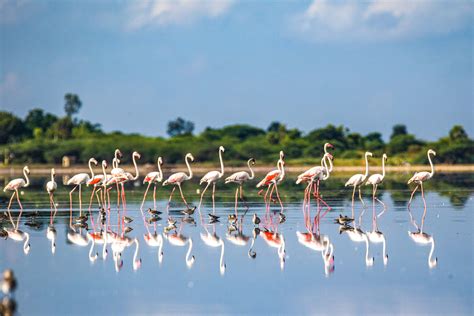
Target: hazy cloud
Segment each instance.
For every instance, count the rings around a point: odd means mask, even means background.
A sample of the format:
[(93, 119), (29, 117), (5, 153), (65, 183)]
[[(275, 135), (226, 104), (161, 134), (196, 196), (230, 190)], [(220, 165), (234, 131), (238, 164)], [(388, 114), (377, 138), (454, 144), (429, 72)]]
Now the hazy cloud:
[(471, 25), (474, 14), (474, 2), (468, 0), (452, 1), (404, 0), (361, 1), (349, 0), (338, 1), (314, 0), (305, 11), (293, 17), (292, 22), (292, 28), (301, 33), (313, 39), (320, 40), (335, 40), (344, 39), (359, 40), (407, 38), (433, 34), (442, 34), (458, 30)]
[(6, 24), (16, 22), (23, 13), (26, 6), (29, 2), (29, 0), (0, 0), (0, 24)]
[(5, 74), (0, 83), (0, 97), (3, 97), (7, 95), (16, 91), (18, 84), (18, 75), (12, 72), (9, 72)]
[(130, 29), (138, 29), (150, 25), (155, 25), (160, 26), (174, 24), (187, 24), (201, 18), (214, 18), (222, 15), (228, 12), (234, 1), (232, 0), (171, 0), (145, 0), (141, 1), (133, 1), (127, 9), (127, 13), (129, 20), (127, 26)]

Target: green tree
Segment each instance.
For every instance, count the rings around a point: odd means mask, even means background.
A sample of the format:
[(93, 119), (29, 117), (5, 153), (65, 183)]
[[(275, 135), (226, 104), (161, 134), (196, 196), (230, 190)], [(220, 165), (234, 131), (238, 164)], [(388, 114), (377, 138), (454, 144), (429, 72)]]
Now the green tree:
[(449, 135), (449, 139), (454, 142), (459, 141), (464, 141), (468, 139), (468, 136), (466, 132), (462, 126), (460, 125), (456, 125), (450, 130)]
[(402, 153), (407, 152), (410, 146), (422, 146), (424, 143), (419, 140), (416, 139), (414, 135), (408, 134), (404, 135), (402, 134), (396, 136), (391, 139), (388, 145), (388, 149), (389, 153), (394, 154)]
[(80, 108), (82, 107), (82, 103), (78, 95), (71, 93), (66, 93), (64, 99), (65, 99), (65, 103), (64, 108), (66, 113), (68, 117), (73, 117), (71, 116), (79, 112)]
[(390, 139), (392, 139), (397, 136), (402, 135), (407, 135), (407, 129), (405, 125), (401, 124), (397, 124), (393, 126), (392, 133), (390, 137)]
[(194, 123), (190, 121), (187, 121), (180, 117), (176, 118), (178, 119), (168, 122), (168, 124), (167, 133), (172, 137), (176, 136), (185, 135), (192, 135), (192, 133), (194, 129)]
[(4, 144), (21, 140), (27, 133), (28, 131), (22, 120), (11, 113), (2, 111), (0, 111), (0, 144)]
[(53, 123), (57, 121), (58, 118), (54, 115), (50, 113), (44, 113), (43, 109), (37, 108), (33, 108), (35, 109), (30, 110), (27, 115), (25, 119), (25, 124), (28, 129), (32, 132), (37, 128), (39, 128), (43, 131), (46, 131)]
[(373, 132), (368, 134), (364, 137), (364, 139), (365, 149), (371, 151), (381, 150), (384, 148), (385, 144), (382, 138), (382, 134), (377, 132)]
[(62, 118), (57, 121), (48, 129), (47, 134), (49, 136), (55, 139), (56, 140), (60, 139), (63, 140), (71, 138), (74, 125), (70, 116), (65, 116), (67, 117)]

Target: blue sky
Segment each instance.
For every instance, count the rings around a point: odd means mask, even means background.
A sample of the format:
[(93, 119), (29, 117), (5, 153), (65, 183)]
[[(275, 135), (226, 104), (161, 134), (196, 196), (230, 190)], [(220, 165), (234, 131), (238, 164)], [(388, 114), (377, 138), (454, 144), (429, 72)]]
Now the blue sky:
[(474, 4), (470, 1), (323, 1), (182, 1), (60, 1), (0, 0), (0, 108), (24, 116), (32, 107), (41, 107), (60, 116), (63, 112), (63, 97), (66, 92), (78, 93), (84, 103), (79, 117), (100, 123), (106, 131), (117, 130), (155, 135), (165, 135), (167, 121), (178, 116), (194, 121), (198, 132), (208, 126), (217, 127), (237, 123), (247, 123), (266, 128), (274, 119), (306, 131), (329, 124), (343, 124), (357, 132), (381, 131), (387, 137), (395, 123), (407, 124), (409, 131), (429, 141), (445, 135), (453, 124), (463, 124), (470, 135), (474, 135), (473, 112), (473, 29)]

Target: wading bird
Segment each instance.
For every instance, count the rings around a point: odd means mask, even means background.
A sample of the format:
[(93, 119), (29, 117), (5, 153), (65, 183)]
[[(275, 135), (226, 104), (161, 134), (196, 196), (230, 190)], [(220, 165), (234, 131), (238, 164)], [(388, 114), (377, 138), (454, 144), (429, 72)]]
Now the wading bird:
[(91, 173), (90, 177), (89, 174), (85, 173), (80, 173), (75, 175), (67, 181), (67, 185), (74, 185), (74, 187), (70, 192), (69, 194), (70, 198), (70, 208), (72, 211), (72, 195), (74, 191), (78, 188), (79, 188), (79, 208), (81, 213), (82, 211), (82, 185), (87, 183), (91, 180), (89, 179), (94, 178), (94, 172), (92, 168), (92, 163), (96, 163), (97, 165), (97, 161), (93, 158), (90, 158), (88, 162), (89, 169)]
[(167, 184), (173, 185), (173, 188), (170, 195), (168, 203), (168, 209), (172, 198), (172, 196), (175, 190), (176, 186), (178, 186), (181, 196), (182, 199), (185, 204), (188, 208), (189, 210), (189, 206), (184, 196), (182, 191), (181, 184), (185, 181), (192, 179), (193, 175), (193, 174), (192, 170), (190, 166), (190, 162), (194, 161), (194, 158), (191, 153), (187, 153), (185, 157), (185, 162), (187, 166), (189, 172), (189, 176), (183, 172), (178, 172), (171, 175), (168, 179), (163, 182), (163, 186), (169, 185)]
[(161, 182), (163, 179), (163, 175), (162, 171), (161, 166), (163, 162), (162, 157), (158, 157), (157, 161), (158, 171), (149, 172), (145, 177), (143, 183), (143, 184), (148, 183), (147, 187), (145, 191), (141, 206), (141, 208), (143, 208), (150, 185), (153, 184), (154, 186), (153, 195), (154, 209), (156, 209), (156, 192), (157, 184)]
[(373, 187), (372, 194), (374, 202), (375, 200), (382, 204), (384, 208), (386, 207), (384, 203), (376, 197), (376, 194), (378, 186), (379, 185), (381, 184), (385, 176), (385, 161), (387, 160), (387, 156), (384, 152), (382, 159), (382, 174), (374, 174), (369, 177), (366, 182), (366, 185), (372, 185)]
[(418, 188), (421, 187), (421, 191), (424, 204), (424, 205), (426, 209), (426, 202), (424, 196), (423, 182), (428, 180), (433, 177), (434, 173), (434, 166), (431, 157), (431, 155), (436, 156), (436, 152), (434, 150), (430, 149), (427, 151), (427, 155), (431, 168), (431, 172), (424, 171), (415, 173), (412, 178), (409, 179), (408, 184), (412, 183), (412, 182), (416, 183), (416, 186), (411, 195), (408, 205), (408, 207), (410, 207), (413, 197)]
[(231, 175), (225, 179), (225, 184), (231, 183), (235, 183), (239, 185), (236, 190), (235, 199), (235, 211), (237, 215), (238, 200), (237, 200), (239, 189), (240, 191), (240, 198), (243, 202), (243, 183), (253, 179), (255, 175), (253, 170), (251, 166), (255, 164), (255, 160), (254, 158), (250, 158), (247, 163), (250, 173), (243, 171), (236, 172)]
[(223, 177), (224, 173), (224, 166), (223, 159), (222, 155), (225, 150), (224, 146), (220, 146), (219, 149), (219, 155), (220, 165), (221, 169), (220, 172), (216, 170), (212, 171), (210, 171), (203, 176), (200, 181), (200, 185), (204, 184), (202, 183), (207, 183), (202, 193), (200, 198), (200, 202), (198, 208), (201, 206), (203, 197), (205, 193), (209, 186), (210, 185), (212, 184), (212, 194), (213, 208), (214, 210), (215, 198), (215, 185), (218, 180)]
[(18, 190), (21, 188), (25, 188), (29, 186), (30, 182), (29, 181), (28, 175), (30, 172), (28, 166), (24, 166), (23, 170), (23, 174), (25, 178), (26, 179), (20, 178), (14, 179), (9, 182), (4, 188), (3, 192), (9, 191), (13, 191), (12, 195), (9, 202), (7, 209), (9, 212), (14, 197), (16, 196), (20, 209), (20, 216), (23, 209), (20, 199)]
[[(277, 163), (277, 169), (268, 172), (266, 176), (258, 183), (256, 187), (258, 188), (266, 186), (267, 188), (265, 193), (264, 198), (265, 203), (267, 203), (267, 195), (270, 188), (272, 188), (270, 192), (270, 202), (272, 199), (272, 195), (273, 189), (275, 189), (277, 196), (279, 202), (282, 209), (283, 209), (283, 205), (279, 195), (278, 189), (277, 185), (282, 182), (285, 176), (284, 163), (284, 152), (280, 150), (280, 155), (279, 159)], [(263, 189), (259, 191), (260, 195)]]
[[(353, 186), (354, 187), (352, 195), (352, 212), (354, 207), (354, 202), (355, 192), (358, 187), (359, 195), (359, 199), (365, 208), (365, 204), (362, 198), (361, 191), (361, 186), (366, 179), (368, 175), (369, 170), (368, 157), (373, 155), (372, 154), (371, 152), (366, 152), (365, 155), (365, 159), (366, 169), (365, 174), (356, 174), (354, 175), (345, 183), (345, 187), (349, 186)], [(353, 216), (354, 219), (354, 213), (352, 216)]]

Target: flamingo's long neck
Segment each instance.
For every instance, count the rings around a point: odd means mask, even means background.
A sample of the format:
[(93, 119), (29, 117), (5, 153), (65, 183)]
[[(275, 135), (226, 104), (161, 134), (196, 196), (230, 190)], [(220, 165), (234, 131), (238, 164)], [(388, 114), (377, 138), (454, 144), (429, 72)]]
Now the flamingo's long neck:
[(434, 167), (431, 157), (430, 153), (428, 153), (428, 159), (431, 167), (430, 178), (433, 177), (435, 170), (434, 172)]
[(106, 190), (107, 174), (106, 175), (105, 165), (106, 164), (102, 163), (102, 167), (103, 175), (104, 179), (103, 177), (104, 194), (106, 191), (104, 190)]
[(328, 152), (327, 148), (329, 144), (327, 143), (325, 143), (324, 148), (324, 154), (327, 154)]
[(368, 156), (369, 155), (365, 155), (365, 159), (366, 169), (364, 177), (364, 181), (367, 178), (369, 171)]
[(54, 173), (52, 168), (51, 173), (51, 182), (54, 182)]
[(26, 182), (24, 186), (24, 187), (28, 187), (30, 183), (27, 172), (27, 171), (24, 167), (23, 172)]
[(219, 157), (220, 161), (221, 171), (219, 175), (219, 177), (222, 177), (224, 174), (224, 166), (222, 154), (223, 151), (221, 150), (219, 150)]
[(329, 168), (329, 172), (330, 174), (333, 170), (333, 164), (332, 159), (328, 157), (327, 159), (328, 159), (330, 167)]
[(190, 237), (188, 241), (189, 245), (186, 255), (186, 262), (188, 266), (191, 266), (193, 262), (193, 258), (191, 256), (190, 258), (193, 245), (192, 240)]
[(248, 163), (248, 167), (251, 173), (250, 178), (249, 176), (249, 180), (250, 180), (254, 179), (255, 173), (254, 175), (254, 171), (251, 166), (251, 160), (249, 160)]
[(91, 179), (95, 178), (94, 177), (94, 172), (92, 166), (92, 160), (91, 158), (88, 162), (89, 169), (91, 173)]
[(284, 179), (283, 178), (285, 177), (285, 174), (284, 163), (282, 159), (280, 159), (279, 162), (279, 169), (281, 173), (280, 177), (280, 181)]
[(385, 157), (383, 157), (382, 160), (382, 179), (384, 178), (386, 173), (385, 168)]
[(323, 180), (327, 180), (329, 178), (330, 174), (326, 160), (326, 159), (330, 159), (326, 154), (323, 158), (324, 167), (326, 171), (326, 174), (323, 176)]
[(185, 160), (189, 173), (188, 177), (187, 178), (188, 180), (192, 178), (193, 177), (193, 173), (189, 162), (189, 158), (190, 157), (186, 156)]
[(135, 177), (134, 175), (133, 180), (137, 180), (139, 176), (139, 171), (136, 161), (136, 157), (134, 154), (132, 158), (135, 169)]
[(159, 157), (157, 162), (158, 172), (158, 181), (162, 181), (163, 179), (163, 173), (161, 167), (161, 160)]

